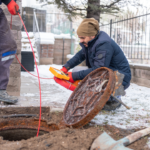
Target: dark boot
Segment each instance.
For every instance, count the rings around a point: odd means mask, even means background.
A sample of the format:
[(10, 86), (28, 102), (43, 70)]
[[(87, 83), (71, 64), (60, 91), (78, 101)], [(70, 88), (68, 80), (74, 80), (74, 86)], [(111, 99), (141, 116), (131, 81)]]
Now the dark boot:
[(8, 104), (14, 104), (18, 102), (18, 98), (17, 97), (8, 95), (9, 94), (5, 91), (7, 90), (0, 90), (0, 101), (3, 102), (4, 102)]
[[(121, 103), (117, 102), (115, 99), (111, 98), (111, 100), (107, 101), (107, 102), (103, 108), (102, 110), (110, 111), (115, 110), (116, 110), (116, 109), (121, 107)], [(118, 97), (120, 101), (121, 99), (122, 98), (118, 96), (117, 99)]]

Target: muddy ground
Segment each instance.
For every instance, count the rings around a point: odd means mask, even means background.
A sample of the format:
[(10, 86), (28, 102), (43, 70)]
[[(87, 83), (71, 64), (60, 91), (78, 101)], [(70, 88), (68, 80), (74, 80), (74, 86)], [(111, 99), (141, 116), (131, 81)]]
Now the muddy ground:
[[(36, 130), (35, 132), (35, 136), (29, 139), (25, 140), (21, 139), (18, 141), (12, 141), (4, 140), (3, 137), (0, 137), (0, 150), (89, 150), (95, 138), (96, 138), (105, 131), (106, 132), (110, 135), (113, 139), (118, 140), (138, 130), (124, 130), (117, 128), (113, 126), (105, 125), (107, 126), (94, 126), (96, 125), (91, 126), (91, 124), (87, 124), (87, 125), (83, 127), (80, 129), (76, 129), (68, 128), (55, 131), (41, 135), (38, 137), (36, 137)], [(22, 117), (14, 118), (6, 118), (6, 116), (12, 114), (17, 114), (19, 111), (21, 115), (22, 114), (26, 113), (27, 114), (37, 114), (39, 109), (33, 109), (31, 112), (31, 109), (16, 109), (11, 108), (11, 110), (7, 108), (8, 109), (0, 109), (0, 122), (4, 121), (6, 119), (12, 119), (16, 120)], [(57, 112), (49, 113), (48, 114), (49, 110), (48, 108), (44, 109), (43, 110), (42, 115), (42, 119), (46, 119), (48, 123), (54, 123), (58, 124), (60, 121), (62, 117), (62, 113), (61, 112)], [(146, 150), (150, 149), (150, 148), (146, 147), (146, 144), (149, 136), (147, 136), (135, 142), (127, 147), (136, 150)], [(17, 137), (20, 134), (16, 134)], [(36, 117), (31, 117), (34, 118), (38, 118)]]

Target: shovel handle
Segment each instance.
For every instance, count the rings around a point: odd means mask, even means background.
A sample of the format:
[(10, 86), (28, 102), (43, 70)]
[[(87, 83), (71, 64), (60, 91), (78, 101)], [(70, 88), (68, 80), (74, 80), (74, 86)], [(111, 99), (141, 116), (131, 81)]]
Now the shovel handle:
[(130, 135), (129, 135), (119, 141), (122, 141), (125, 146), (126, 146), (134, 142), (140, 138), (145, 136), (149, 134), (150, 134), (150, 127), (145, 129), (144, 129), (136, 132)]
[(130, 107), (129, 107), (117, 98), (111, 94), (112, 97), (117, 100), (117, 101), (123, 105), (128, 109), (130, 109)]

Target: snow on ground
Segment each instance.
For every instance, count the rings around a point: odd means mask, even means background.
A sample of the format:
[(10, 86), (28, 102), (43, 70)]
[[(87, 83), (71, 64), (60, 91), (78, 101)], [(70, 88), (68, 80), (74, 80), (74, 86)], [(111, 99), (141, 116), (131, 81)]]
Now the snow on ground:
[[(122, 128), (130, 128), (149, 127), (150, 125), (150, 88), (139, 86), (135, 84), (131, 84), (131, 85), (126, 91), (126, 96), (122, 97), (122, 101), (132, 109), (128, 110), (123, 106), (122, 105), (118, 110), (110, 112), (102, 111), (91, 121), (97, 124), (107, 124)], [(58, 84), (52, 79), (53, 80), (45, 80), (41, 79), (40, 82), (45, 85), (47, 84), (50, 88), (49, 92), (51, 92), (51, 97), (43, 100), (44, 102), (49, 101), (60, 103), (62, 108), (66, 105), (65, 104), (70, 96), (72, 92), (71, 91), (64, 88)], [(49, 69), (50, 65), (40, 65), (42, 66), (38, 66), (40, 76), (43, 77), (47, 78), (51, 78), (54, 76), (50, 73)], [(63, 66), (59, 65), (51, 65), (52, 67), (60, 69)], [(22, 76), (31, 77), (28, 73), (24, 72), (21, 73)], [(38, 83), (37, 79), (35, 80), (36, 77), (32, 77), (33, 81)], [(36, 71), (34, 71), (33, 74), (36, 74)], [(45, 93), (43, 92), (43, 94), (47, 94)], [(30, 95), (31, 94), (27, 95), (30, 96)]]
[[(61, 86), (54, 81), (53, 78), (54, 77), (52, 73), (49, 70), (50, 66), (54, 67), (55, 68), (61, 69), (63, 67), (60, 65), (40, 65), (39, 67), (38, 65), (39, 76), (43, 78), (48, 78), (46, 79), (40, 79), (41, 87), (42, 102), (43, 106), (50, 106), (48, 105), (53, 104), (57, 105), (54, 107), (58, 107), (58, 103), (60, 108), (61, 107), (63, 108), (65, 106), (66, 102), (71, 94), (73, 92), (71, 91), (66, 89)], [(29, 74), (26, 72), (21, 72), (21, 76), (28, 77), (32, 78), (32, 83), (36, 83), (34, 84), (38, 85), (38, 81), (37, 77), (34, 77)], [(33, 98), (37, 101), (39, 101), (39, 97), (36, 97), (39, 96), (39, 93), (33, 93), (36, 95), (32, 95), (32, 97), (31, 101)], [(29, 93), (24, 93), (20, 96), (26, 97), (31, 96), (27, 94)], [(37, 76), (36, 68), (35, 67), (35, 71), (31, 73)], [(37, 96), (35, 97), (37, 98), (33, 97), (33, 96)]]
[(126, 90), (126, 94), (123, 98), (122, 96), (122, 101), (132, 109), (129, 110), (127, 109), (123, 106), (122, 106), (118, 109), (115, 111), (109, 112), (103, 111), (101, 112), (93, 119), (95, 123), (99, 124), (103, 123), (105, 124), (114, 125), (121, 128), (132, 128), (149, 127), (150, 125), (150, 88), (148, 88), (136, 85), (137, 84), (131, 84), (129, 88)]

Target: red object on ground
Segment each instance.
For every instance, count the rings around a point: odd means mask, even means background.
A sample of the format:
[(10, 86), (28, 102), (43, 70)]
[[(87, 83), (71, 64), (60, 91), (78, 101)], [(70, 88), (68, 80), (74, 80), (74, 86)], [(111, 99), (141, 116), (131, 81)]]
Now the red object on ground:
[(59, 69), (66, 74), (68, 71), (64, 66), (62, 69)]
[(58, 77), (54, 77), (54, 79), (56, 82), (57, 83), (66, 88), (72, 91), (74, 91), (75, 90), (77, 86), (72, 83), (69, 82), (69, 81), (57, 78)]
[(14, 0), (11, 0), (9, 4), (7, 6), (9, 12), (13, 15), (18, 15), (19, 6), (18, 5)]
[(74, 83), (76, 81), (74, 81), (72, 76), (72, 72), (69, 72), (67, 73), (70, 79), (69, 78), (69, 82)]

